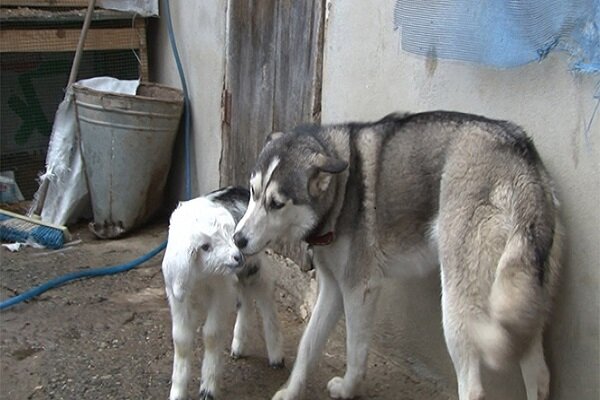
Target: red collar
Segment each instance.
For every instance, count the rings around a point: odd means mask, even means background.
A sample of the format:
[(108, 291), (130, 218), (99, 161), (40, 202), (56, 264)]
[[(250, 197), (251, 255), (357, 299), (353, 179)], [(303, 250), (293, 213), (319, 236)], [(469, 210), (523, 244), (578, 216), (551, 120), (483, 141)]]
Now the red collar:
[(306, 239), (306, 241), (309, 245), (318, 246), (323, 246), (328, 245), (332, 243), (335, 237), (334, 233), (330, 231), (322, 235), (317, 236), (315, 235), (311, 236)]

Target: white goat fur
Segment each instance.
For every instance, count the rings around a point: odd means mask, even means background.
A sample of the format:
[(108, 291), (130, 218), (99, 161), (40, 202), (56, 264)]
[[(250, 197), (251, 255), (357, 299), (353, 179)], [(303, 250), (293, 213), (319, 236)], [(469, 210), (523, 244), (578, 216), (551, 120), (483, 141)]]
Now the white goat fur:
[(225, 207), (205, 197), (200, 197), (180, 204), (171, 216), (168, 242), (162, 266), (171, 313), (174, 356), (170, 400), (187, 398), (187, 388), (190, 380), (194, 338), (200, 322), (200, 316), (205, 311), (206, 319), (202, 329), (205, 353), (202, 365), (200, 399), (214, 399), (223, 364), (222, 353), (226, 346), (228, 323), (238, 301), (238, 307), (231, 352), (232, 356), (236, 358), (244, 355), (246, 342), (249, 317), (252, 312), (252, 304), (255, 299), (262, 318), (269, 363), (273, 367), (283, 366), (282, 336), (279, 327), (274, 300), (274, 285), (268, 259), (262, 252), (245, 260), (245, 264), (239, 262), (239, 257), (243, 257), (233, 242), (232, 238), (235, 226), (234, 218)]

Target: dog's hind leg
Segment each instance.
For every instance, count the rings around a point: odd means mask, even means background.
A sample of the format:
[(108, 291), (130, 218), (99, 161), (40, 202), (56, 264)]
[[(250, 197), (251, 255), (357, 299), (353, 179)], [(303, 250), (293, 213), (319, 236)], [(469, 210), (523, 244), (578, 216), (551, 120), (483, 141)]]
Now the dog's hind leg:
[(464, 343), (458, 343), (463, 340), (455, 338), (447, 341), (448, 346), (457, 376), (459, 396), (459, 400), (485, 400), (485, 395), (481, 380), (481, 362), (478, 354), (473, 351), (469, 351), (469, 346)]
[(372, 280), (365, 284), (360, 284), (350, 288), (342, 287), (346, 324), (347, 369), (343, 378), (335, 377), (329, 381), (327, 386), (330, 397), (337, 399), (350, 399), (356, 396), (358, 388), (366, 376), (368, 352), (373, 331), (373, 327), (380, 290), (380, 284)]
[(228, 314), (232, 305), (229, 300), (230, 294), (224, 289), (221, 291), (215, 290), (209, 304), (206, 321), (203, 327), (204, 357), (202, 364), (201, 376), (200, 399), (205, 400), (214, 399), (218, 381), (222, 371), (223, 358), (222, 354), (225, 347), (225, 343)]
[(481, 363), (479, 355), (475, 349), (473, 344), (468, 343), (464, 332), (457, 331), (452, 333), (445, 331), (446, 343), (456, 372), (458, 384), (459, 400), (484, 400), (485, 396), (481, 380)]
[(339, 286), (329, 271), (317, 269), (319, 288), (316, 304), (307, 326), (301, 338), (296, 360), (286, 387), (278, 391), (271, 400), (297, 400), (303, 392), (309, 370), (315, 363), (322, 352), (330, 333), (335, 326), (341, 315), (343, 302)]
[(544, 358), (542, 340), (542, 335), (540, 332), (534, 339), (530, 348), (520, 362), (521, 371), (524, 381), (527, 394), (527, 400), (547, 400), (549, 396), (549, 386), (550, 376), (548, 367)]
[(189, 303), (189, 298), (185, 297), (180, 302), (171, 296), (169, 298), (172, 317), (172, 333), (174, 348), (174, 356), (172, 378), (172, 383), (169, 398), (171, 400), (179, 400), (187, 398), (187, 389), (190, 379), (191, 369), (191, 365), (193, 354), (194, 334), (198, 325), (198, 319)]
[(459, 400), (481, 400), (485, 399), (484, 391), (481, 380), (481, 360), (476, 346), (469, 338), (469, 334), (465, 325), (465, 318), (456, 310), (458, 302), (448, 291), (445, 283), (443, 269), (442, 271), (442, 305), (444, 334), (447, 347), (456, 373), (458, 385)]

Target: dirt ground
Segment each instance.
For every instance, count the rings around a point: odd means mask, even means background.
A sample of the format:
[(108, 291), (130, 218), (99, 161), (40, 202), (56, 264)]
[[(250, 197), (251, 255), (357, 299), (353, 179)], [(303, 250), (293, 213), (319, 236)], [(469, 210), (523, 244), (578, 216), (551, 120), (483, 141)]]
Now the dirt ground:
[[(49, 291), (32, 300), (0, 312), (0, 399), (167, 399), (170, 383), (172, 352), (169, 315), (160, 267), (162, 254), (130, 271), (120, 274), (77, 281)], [(127, 262), (151, 250), (166, 238), (166, 223), (156, 223), (119, 240), (103, 241), (95, 239), (84, 225), (74, 229), (74, 239), (81, 242), (57, 251), (27, 248), (13, 254), (4, 248), (0, 250), (0, 299), (4, 300), (57, 276), (84, 268), (110, 266)], [(288, 377), (299, 339), (305, 323), (286, 303), (285, 282), (280, 282), (278, 290), (280, 312), (286, 344), (286, 367), (280, 371), (268, 368), (264, 344), (257, 320), (254, 327), (253, 345), (250, 357), (234, 361), (228, 357), (219, 399), (265, 400), (270, 398)], [(371, 353), (370, 365), (362, 399), (444, 400), (453, 398), (434, 383), (418, 378), (399, 360), (387, 360), (383, 354)], [(333, 334), (319, 367), (310, 376), (306, 399), (326, 399), (326, 383), (332, 377), (343, 373), (345, 354), (342, 327)], [(200, 367), (197, 362), (193, 372), (194, 380), (189, 390), (190, 399), (198, 399)], [(198, 359), (201, 354), (201, 340), (198, 340)], [(281, 268), (295, 268), (288, 263)]]

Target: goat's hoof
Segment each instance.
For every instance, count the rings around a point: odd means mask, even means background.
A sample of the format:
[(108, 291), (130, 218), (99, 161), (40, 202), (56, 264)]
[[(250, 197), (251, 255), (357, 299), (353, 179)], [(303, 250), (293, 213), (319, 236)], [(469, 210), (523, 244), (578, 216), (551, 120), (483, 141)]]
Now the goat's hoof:
[(236, 352), (232, 352), (231, 355), (230, 355), (233, 360), (238, 360), (247, 358), (247, 356), (241, 353)]
[(280, 359), (282, 360), (271, 362), (269, 362), (269, 367), (273, 369), (283, 369), (285, 366), (285, 361), (284, 359)]
[(200, 400), (215, 400), (214, 394), (205, 389), (202, 389), (200, 392)]

